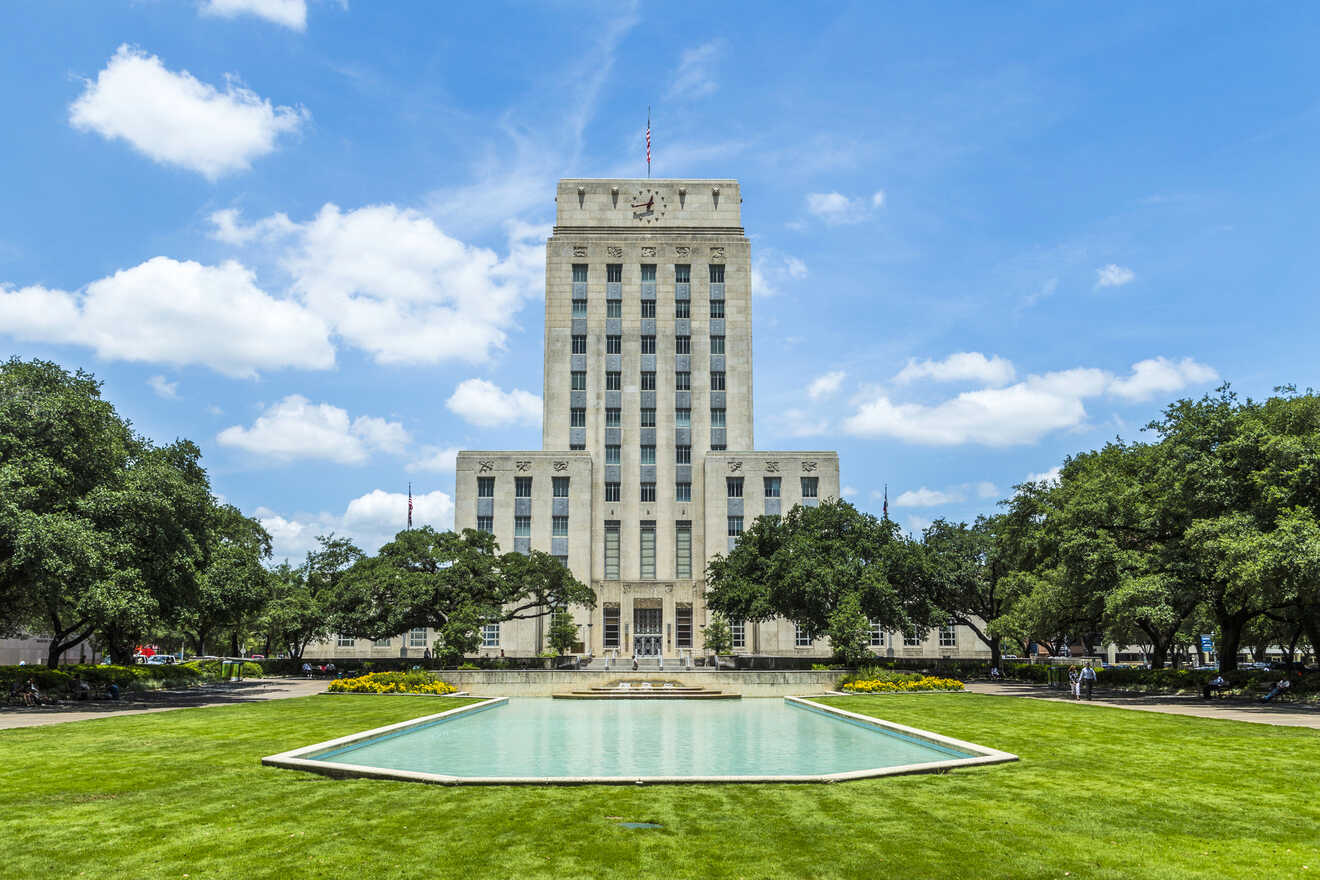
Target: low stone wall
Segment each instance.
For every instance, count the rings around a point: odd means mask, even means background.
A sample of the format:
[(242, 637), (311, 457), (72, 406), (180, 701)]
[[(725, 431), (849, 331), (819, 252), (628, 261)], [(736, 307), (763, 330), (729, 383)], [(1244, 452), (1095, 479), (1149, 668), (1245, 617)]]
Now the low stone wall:
[(739, 694), (745, 697), (776, 697), (818, 694), (831, 689), (843, 674), (843, 670), (823, 671), (776, 671), (684, 670), (676, 668), (662, 671), (600, 670), (585, 671), (497, 670), (448, 670), (438, 673), (441, 678), (462, 691), (481, 696), (546, 696), (624, 681), (668, 680), (687, 685)]

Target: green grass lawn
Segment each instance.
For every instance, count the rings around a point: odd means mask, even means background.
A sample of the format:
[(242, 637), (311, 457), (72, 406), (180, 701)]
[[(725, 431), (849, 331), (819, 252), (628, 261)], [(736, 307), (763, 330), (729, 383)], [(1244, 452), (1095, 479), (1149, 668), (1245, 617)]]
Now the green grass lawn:
[[(837, 698), (826, 702), (1017, 753), (1021, 762), (956, 772), (825, 785), (451, 788), (369, 780), (336, 780), (308, 773), (260, 767), (260, 757), (465, 702), (421, 697), (324, 696), (0, 731), (0, 839), (4, 839), (4, 878), (344, 878), (382, 880), (417, 877), (694, 878), (820, 877), (1097, 878), (1320, 878), (1320, 735), (1316, 731), (982, 695), (952, 694)], [(615, 819), (662, 823), (663, 830), (623, 830)]]

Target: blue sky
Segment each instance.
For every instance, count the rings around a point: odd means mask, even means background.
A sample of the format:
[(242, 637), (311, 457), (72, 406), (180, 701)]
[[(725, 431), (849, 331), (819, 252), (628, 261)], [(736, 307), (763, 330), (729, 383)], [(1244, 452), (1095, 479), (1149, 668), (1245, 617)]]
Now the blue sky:
[(1314, 267), (1319, 13), (1305, 6), (1253, 12), (1235, 4), (1116, 5), (1100, 10), (1064, 5), (761, 4), (713, 9), (707, 4), (460, 5), (322, 0), (168, 0), (89, 3), (52, 1), (8, 12), (0, 89), (10, 136), (0, 140), (0, 354), (47, 358), (95, 372), (122, 413), (157, 441), (187, 436), (203, 446), (215, 491), (267, 523), (281, 556), (300, 557), (315, 535), (333, 530), (373, 547), (403, 525), (403, 493), (412, 481), (420, 520), (452, 524), (453, 449), (538, 447), (544, 253), (558, 177), (643, 175), (646, 107), (652, 107), (655, 176), (740, 178), (755, 261), (757, 446), (839, 450), (847, 497), (877, 514), (888, 483), (891, 514), (908, 528), (988, 511), (1017, 484), (1113, 437), (1135, 438), (1166, 402), (1231, 382), (1240, 393), (1261, 396), (1278, 384), (1316, 385)]

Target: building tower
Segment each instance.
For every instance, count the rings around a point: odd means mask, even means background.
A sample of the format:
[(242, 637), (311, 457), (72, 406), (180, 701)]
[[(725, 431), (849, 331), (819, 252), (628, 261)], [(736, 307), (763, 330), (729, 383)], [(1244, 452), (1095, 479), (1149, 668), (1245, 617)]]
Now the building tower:
[[(558, 184), (556, 224), (547, 245), (542, 450), (458, 453), (455, 527), (490, 530), (503, 550), (551, 552), (597, 592), (596, 609), (576, 609), (584, 650), (603, 655), (679, 658), (702, 649), (704, 573), (707, 560), (728, 550), (754, 517), (840, 495), (837, 452), (754, 452), (750, 244), (742, 228), (740, 187), (736, 180), (567, 179)], [(813, 653), (811, 635), (784, 621), (747, 626), (733, 620), (736, 651), (784, 654)], [(543, 649), (541, 621), (513, 621), (483, 632), (483, 650), (527, 657)]]

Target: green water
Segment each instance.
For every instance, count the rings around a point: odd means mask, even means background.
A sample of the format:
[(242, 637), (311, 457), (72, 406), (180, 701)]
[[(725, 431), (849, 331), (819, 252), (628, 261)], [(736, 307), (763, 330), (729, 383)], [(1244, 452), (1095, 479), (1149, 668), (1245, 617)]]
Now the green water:
[(466, 777), (596, 777), (794, 775), (825, 774), (968, 757), (966, 753), (942, 748), (790, 705), (779, 699), (728, 701), (562, 701), (524, 697), (487, 710), (317, 756), (317, 760)]

